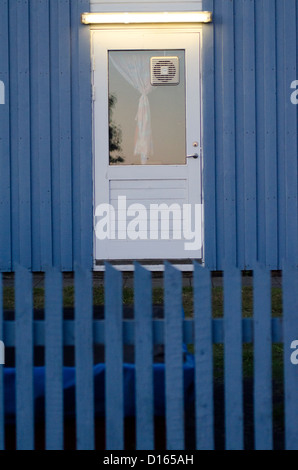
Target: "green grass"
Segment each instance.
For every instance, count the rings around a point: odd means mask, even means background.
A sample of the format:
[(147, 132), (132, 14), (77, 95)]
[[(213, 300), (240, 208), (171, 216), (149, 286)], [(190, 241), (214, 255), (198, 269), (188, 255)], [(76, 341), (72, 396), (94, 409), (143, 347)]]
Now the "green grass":
[[(273, 368), (272, 370), (273, 378), (278, 388), (283, 381), (283, 346), (279, 344), (272, 344), (272, 358)], [(224, 373), (224, 345), (213, 345), (214, 357), (214, 375), (219, 380), (223, 379)], [(243, 344), (243, 376), (248, 379), (253, 377), (253, 344)], [(244, 287), (242, 290), (242, 314), (243, 318), (251, 318), (253, 315), (253, 291), (252, 287)], [(217, 287), (212, 289), (212, 298), (213, 318), (223, 318), (223, 288)], [(282, 317), (282, 290), (279, 288), (273, 288), (271, 300), (272, 304), (272, 317)]]
[[(212, 305), (214, 318), (223, 318), (223, 289), (219, 287), (212, 288)], [(253, 313), (253, 293), (251, 287), (244, 287), (242, 291), (242, 313), (243, 317), (252, 317)], [(272, 317), (278, 317), (282, 316), (282, 293), (280, 288), (272, 288)], [(185, 287), (182, 292), (183, 304), (186, 317), (191, 317), (193, 313), (193, 289), (190, 287)], [(9, 310), (14, 309), (14, 288), (10, 287), (4, 287), (4, 308)], [(63, 292), (64, 298), (64, 307), (74, 307), (74, 287), (65, 287)], [(44, 307), (44, 288), (34, 288), (34, 308), (39, 309)], [(93, 297), (94, 305), (104, 305), (104, 291), (103, 287), (94, 288)], [(127, 288), (123, 288), (123, 303), (126, 305), (132, 305), (134, 301), (133, 289)], [(163, 304), (163, 288), (153, 288), (153, 303), (159, 306)]]
[[(242, 292), (242, 316), (245, 318), (249, 318), (253, 316), (253, 291), (252, 287), (243, 287)], [(216, 287), (212, 289), (212, 296), (213, 318), (223, 318), (223, 287)], [(279, 288), (272, 288), (272, 317), (282, 317), (282, 290)]]
[[(4, 304), (4, 309), (9, 310), (14, 310), (14, 288), (5, 286), (3, 294)], [(44, 308), (44, 288), (34, 288), (33, 293), (33, 302), (35, 310)], [(183, 288), (183, 301), (184, 307), (188, 316), (192, 314), (192, 288)], [(74, 307), (74, 287), (65, 287), (63, 290), (63, 302), (65, 307)], [(94, 289), (93, 294), (93, 301), (94, 305), (104, 305), (104, 287), (99, 287)], [(127, 288), (123, 288), (123, 303), (126, 305), (132, 305), (134, 301), (133, 289)], [(153, 303), (157, 305), (163, 305), (163, 288), (155, 288), (153, 291)]]

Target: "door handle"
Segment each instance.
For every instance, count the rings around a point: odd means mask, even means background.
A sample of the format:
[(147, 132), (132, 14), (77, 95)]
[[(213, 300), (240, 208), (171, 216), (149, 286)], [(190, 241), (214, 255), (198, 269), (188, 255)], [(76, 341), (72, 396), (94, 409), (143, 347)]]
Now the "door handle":
[(200, 156), (196, 153), (195, 154), (187, 156), (185, 157), (188, 158), (192, 158), (196, 159)]

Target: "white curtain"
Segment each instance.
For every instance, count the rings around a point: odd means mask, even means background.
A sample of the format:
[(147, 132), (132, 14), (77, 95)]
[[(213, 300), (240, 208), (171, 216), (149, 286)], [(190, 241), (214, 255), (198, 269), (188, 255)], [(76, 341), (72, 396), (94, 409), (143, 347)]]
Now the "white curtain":
[(148, 157), (153, 154), (153, 145), (151, 123), (150, 105), (149, 103), (148, 94), (155, 88), (151, 86), (150, 79), (150, 60), (151, 54), (149, 52), (143, 51), (139, 53), (125, 51), (125, 53), (120, 51), (110, 54), (110, 59), (115, 67), (128, 83), (138, 90), (141, 96), (140, 96), (136, 118), (137, 122), (134, 155), (140, 155), (141, 164), (146, 164)]

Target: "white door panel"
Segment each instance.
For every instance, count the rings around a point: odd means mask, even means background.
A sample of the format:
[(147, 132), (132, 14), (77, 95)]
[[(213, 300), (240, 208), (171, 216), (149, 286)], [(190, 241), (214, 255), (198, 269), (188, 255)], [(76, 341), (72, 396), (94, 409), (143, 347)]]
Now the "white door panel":
[[(192, 240), (183, 223), (187, 213), (186, 205), (191, 204), (192, 225), (187, 228), (197, 232), (195, 205), (202, 205), (202, 164), (200, 150), (201, 144), (200, 49), (200, 32), (174, 32), (170, 30), (122, 31), (92, 31), (92, 52), (94, 59), (94, 84), (95, 90), (94, 113), (94, 184), (95, 228), (100, 220), (97, 209), (101, 204), (109, 204), (114, 208), (110, 210), (110, 217), (115, 217), (115, 230), (111, 238), (99, 239), (95, 236), (95, 259), (175, 259), (202, 258), (202, 243), (198, 245), (197, 241), (202, 238), (202, 206), (200, 206), (200, 236), (194, 234)], [(145, 94), (140, 88), (141, 76), (138, 83), (126, 65), (136, 59), (146, 64), (148, 56), (165, 59), (166, 66), (158, 70), (165, 75), (172, 69), (167, 67), (170, 58), (178, 56), (181, 78), (178, 86), (167, 85), (146, 89), (146, 98), (150, 106), (151, 126), (142, 134), (140, 130), (144, 118), (140, 118), (140, 97)], [(135, 153), (139, 143), (148, 143), (148, 129), (153, 143), (152, 150), (148, 151), (149, 143), (142, 154)], [(129, 230), (134, 217), (138, 217), (138, 238), (131, 239)], [(128, 214), (127, 210), (134, 204), (142, 205), (147, 212)], [(111, 121), (117, 138), (116, 151), (112, 152), (111, 135)], [(161, 219), (169, 217), (170, 223), (168, 233), (162, 229)], [(181, 239), (172, 239), (179, 236), (179, 231), (175, 230), (181, 213)], [(149, 213), (151, 205), (163, 205), (158, 212)], [(145, 110), (146, 121), (148, 115), (148, 104), (143, 102), (141, 110)], [(200, 155), (197, 159), (185, 157), (196, 153)], [(180, 104), (184, 96), (184, 107)], [(162, 239), (168, 235), (170, 239)], [(193, 242), (193, 250), (189, 244)], [(124, 59), (125, 67), (121, 66)], [(177, 210), (177, 204), (182, 211)], [(148, 59), (148, 73), (150, 64)]]

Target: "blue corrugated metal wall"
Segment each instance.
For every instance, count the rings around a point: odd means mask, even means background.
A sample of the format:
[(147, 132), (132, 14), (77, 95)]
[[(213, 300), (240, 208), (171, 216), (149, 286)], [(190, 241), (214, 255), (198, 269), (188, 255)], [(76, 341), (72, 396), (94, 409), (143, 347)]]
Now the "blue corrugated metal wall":
[[(204, 9), (214, 11), (214, 24), (204, 26), (203, 64), (205, 238), (206, 265), (213, 269), (221, 269), (226, 262), (250, 269), (257, 258), (272, 269), (281, 268), (284, 257), (292, 264), (298, 264), (297, 203), (297, 107), (290, 102), (291, 82), (297, 78), (297, 38), (298, 0), (204, 0)], [(0, 271), (10, 271), (18, 264), (39, 271), (53, 264), (64, 270), (72, 270), (76, 263), (90, 268), (92, 264), (92, 147), (90, 73), (90, 28), (80, 25), (80, 13), (89, 10), (89, 0), (0, 0), (0, 79), (5, 83), (6, 103), (0, 107)]]
[(6, 104), (0, 107), (0, 271), (9, 271), (19, 264), (37, 271), (53, 264), (65, 270), (72, 270), (75, 263), (92, 266), (92, 148), (90, 71), (90, 30), (80, 24), (80, 13), (89, 10), (89, 0), (0, 0), (0, 78), (5, 84)]
[(214, 11), (214, 24), (204, 26), (204, 42), (203, 46), (204, 154), (205, 226), (206, 264), (213, 268), (221, 269), (226, 262), (250, 269), (256, 259), (274, 269), (281, 267), (284, 259), (293, 264), (298, 265), (297, 202), (297, 107), (290, 102), (292, 80), (298, 79), (297, 68), (297, 40), (298, 0), (204, 0), (204, 9)]

